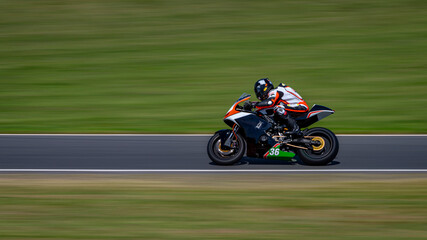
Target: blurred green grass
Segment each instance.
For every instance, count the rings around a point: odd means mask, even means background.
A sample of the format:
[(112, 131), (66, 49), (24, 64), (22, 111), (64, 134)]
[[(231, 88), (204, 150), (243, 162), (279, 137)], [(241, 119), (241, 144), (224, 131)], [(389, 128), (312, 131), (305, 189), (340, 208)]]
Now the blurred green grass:
[(208, 175), (184, 175), (180, 174), (146, 175), (71, 175), (0, 175), (0, 235), (2, 239), (222, 239), (376, 239), (394, 240), (399, 239), (425, 239), (427, 235), (427, 210), (426, 206), (427, 192), (427, 180), (425, 175), (403, 175), (399, 174), (385, 175), (330, 174), (310, 175), (305, 174), (277, 175)]
[(318, 123), (339, 133), (426, 133), (427, 75), (427, 2), (422, 0), (288, 1), (249, 1), (229, 0), (207, 1), (185, 0), (180, 1), (90, 0), (61, 1), (53, 0), (20, 1), (2, 0), (0, 4), (0, 133), (36, 133), (75, 132), (96, 133), (102, 132), (181, 133), (208, 133), (224, 127), (222, 118), (229, 106), (243, 92), (253, 93), (253, 83), (259, 78), (268, 77), (275, 83), (284, 82), (296, 89), (310, 105), (315, 104), (325, 105), (336, 110), (336, 114)]

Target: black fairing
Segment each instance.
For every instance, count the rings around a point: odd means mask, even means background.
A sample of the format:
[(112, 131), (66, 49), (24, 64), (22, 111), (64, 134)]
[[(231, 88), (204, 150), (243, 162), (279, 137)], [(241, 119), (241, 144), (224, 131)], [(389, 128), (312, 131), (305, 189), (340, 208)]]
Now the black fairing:
[[(334, 110), (331, 109), (324, 106), (318, 105), (314, 105), (310, 111), (301, 116), (297, 118), (296, 119), (297, 123), (300, 127), (301, 128), (305, 128), (311, 125), (325, 117), (330, 115), (334, 113)], [(308, 117), (310, 113), (317, 111), (323, 111), (321, 110), (325, 110), (325, 112), (320, 114), (314, 115), (315, 116)]]
[[(266, 149), (268, 150), (271, 146), (275, 144), (275, 140), (267, 136), (265, 132), (273, 126), (269, 122), (258, 116), (254, 113), (234, 120), (239, 124), (239, 133), (242, 134), (246, 141), (247, 145), (247, 156), (252, 157), (258, 157), (256, 153), (261, 154), (265, 153)], [(260, 142), (260, 138), (264, 135), (268, 138), (266, 142)], [(232, 121), (226, 120), (227, 125), (232, 127), (234, 124)]]

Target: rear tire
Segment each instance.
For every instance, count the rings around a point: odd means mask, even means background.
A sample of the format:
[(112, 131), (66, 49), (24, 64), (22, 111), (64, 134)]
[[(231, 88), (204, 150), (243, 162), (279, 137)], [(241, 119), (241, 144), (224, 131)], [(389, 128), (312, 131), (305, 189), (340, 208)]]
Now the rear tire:
[(324, 128), (313, 128), (308, 130), (305, 134), (305, 136), (313, 136), (320, 137), (323, 141), (323, 147), (316, 146), (317, 150), (302, 149), (298, 149), (297, 152), (298, 155), (304, 164), (311, 165), (325, 165), (333, 161), (338, 153), (339, 149), (339, 143), (337, 138), (333, 132), (328, 129)]
[(215, 163), (219, 165), (231, 165), (241, 160), (246, 150), (246, 144), (243, 138), (238, 134), (236, 134), (237, 137), (234, 148), (229, 150), (225, 150), (221, 148), (221, 142), (220, 135), (217, 133), (211, 137), (208, 143), (207, 148), (207, 152), (210, 159)]

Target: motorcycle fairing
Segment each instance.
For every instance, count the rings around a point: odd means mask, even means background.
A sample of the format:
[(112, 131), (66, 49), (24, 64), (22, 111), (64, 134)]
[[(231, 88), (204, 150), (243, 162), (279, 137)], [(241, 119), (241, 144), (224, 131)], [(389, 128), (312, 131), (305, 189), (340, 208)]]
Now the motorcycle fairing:
[(249, 100), (249, 99), (251, 96), (251, 95), (244, 93), (239, 97), (239, 98), (230, 108), (227, 112), (224, 118), (225, 119), (235, 114), (237, 114), (240, 112), (235, 108), (237, 107), (239, 103)]
[[(241, 111), (224, 119), (224, 122), (228, 125), (233, 128), (237, 125), (239, 130), (234, 132), (241, 134), (246, 140), (247, 146), (247, 156), (252, 157), (259, 157), (263, 155), (268, 149), (277, 142), (266, 134), (266, 130), (270, 129), (272, 127), (271, 123), (270, 123), (253, 112), (247, 112)], [(267, 142), (260, 143), (260, 139), (263, 135), (267, 136)], [(227, 147), (227, 142), (224, 142), (225, 146)]]
[(224, 120), (227, 125), (232, 126), (236, 123), (239, 127), (239, 132), (243, 134), (246, 138), (252, 141), (257, 145), (261, 136), (267, 134), (264, 132), (273, 126), (268, 122), (254, 113), (244, 112), (240, 112), (240, 113), (233, 115), (229, 117)]
[(280, 145), (281, 144), (277, 143), (264, 154), (263, 158), (265, 159), (284, 160), (291, 160), (295, 155), (296, 154), (292, 152), (288, 152), (280, 150)]
[(313, 106), (310, 111), (303, 115), (297, 118), (296, 119), (298, 125), (302, 128), (303, 128), (307, 127), (324, 118), (334, 113), (335, 111), (331, 109), (324, 106), (318, 105), (313, 105)]

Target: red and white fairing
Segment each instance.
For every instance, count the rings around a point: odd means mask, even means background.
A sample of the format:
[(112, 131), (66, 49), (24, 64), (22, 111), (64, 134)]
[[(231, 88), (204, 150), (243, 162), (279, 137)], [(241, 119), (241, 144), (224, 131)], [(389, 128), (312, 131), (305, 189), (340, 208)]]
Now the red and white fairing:
[(241, 118), (246, 116), (251, 115), (251, 113), (243, 112), (240, 111), (235, 108), (241, 103), (250, 99), (250, 95), (245, 95), (247, 96), (242, 95), (230, 108), (227, 112), (224, 118), (224, 120), (229, 120), (237, 124), (236, 119)]

